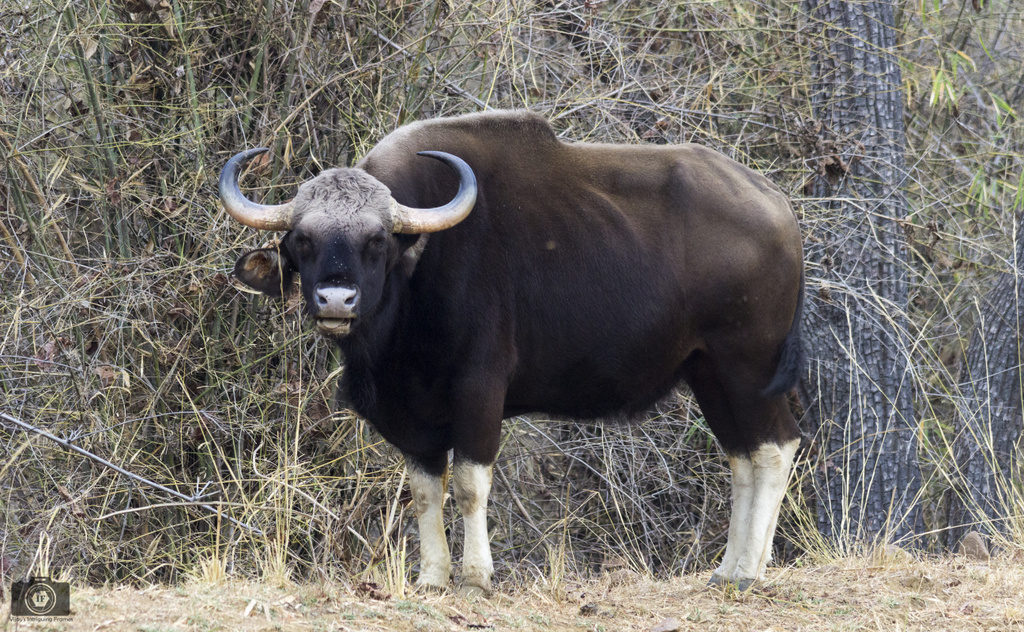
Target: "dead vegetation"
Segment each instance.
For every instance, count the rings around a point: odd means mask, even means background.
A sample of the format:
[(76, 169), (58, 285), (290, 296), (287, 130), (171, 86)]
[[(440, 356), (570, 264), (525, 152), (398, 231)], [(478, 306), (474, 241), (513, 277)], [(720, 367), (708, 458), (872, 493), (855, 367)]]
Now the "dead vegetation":
[[(166, 630), (329, 630), (366, 632), (400, 630), (458, 632), (466, 630), (516, 630), (546, 632), (647, 630), (665, 632), (751, 630), (844, 630), (849, 631), (1024, 630), (1024, 605), (1019, 598), (1024, 571), (1020, 560), (1003, 556), (984, 564), (964, 558), (922, 559), (876, 555), (837, 560), (822, 566), (797, 565), (771, 571), (770, 583), (751, 593), (737, 594), (706, 587), (707, 572), (658, 581), (632, 573), (604, 573), (589, 579), (574, 579), (555, 587), (546, 582), (507, 583), (490, 599), (465, 599), (454, 594), (414, 593), (398, 596), (370, 582), (258, 583), (236, 580), (186, 583), (176, 587), (162, 586), (74, 587), (72, 595), (74, 629), (111, 631)], [(45, 625), (19, 620), (16, 630), (46, 629)]]
[[(392, 597), (387, 615), (415, 624), (398, 605), (435, 610), (444, 626), (450, 612), (429, 597), (406, 600), (415, 540), (397, 457), (362, 421), (331, 406), (339, 361), (301, 319), (296, 300), (279, 304), (241, 292), (227, 277), (236, 255), (268, 238), (233, 224), (217, 207), (215, 183), (222, 160), (244, 146), (271, 145), (274, 159), (249, 182), (270, 202), (289, 194), (291, 185), (327, 166), (350, 163), (394, 127), (406, 121), (491, 107), (528, 107), (546, 115), (566, 139), (654, 143), (700, 141), (766, 173), (793, 197), (811, 249), (842, 230), (804, 193), (809, 173), (843, 168), (837, 157), (856, 152), (850, 139), (812, 119), (806, 79), (816, 28), (792, 2), (436, 2), (259, 1), (73, 2), (7, 2), (0, 16), (0, 409), (215, 509), (214, 513), (136, 483), (7, 423), (0, 425), (0, 583), (48, 568), (62, 569), (79, 584), (129, 584), (128, 599), (83, 587), (99, 629), (130, 625), (100, 614), (145, 599), (162, 608), (217, 602), (218, 592), (152, 587), (153, 582), (301, 580), (303, 588), (227, 584), (274, 604), (294, 593), (318, 607), (317, 589), (374, 582)], [(900, 17), (908, 125), (908, 197), (913, 211), (903, 226), (912, 252), (913, 391), (918, 403), (930, 545), (935, 546), (958, 474), (949, 466), (954, 414), (963, 400), (957, 386), (963, 349), (978, 310), (976, 301), (999, 271), (1011, 270), (1015, 220), (1024, 198), (1020, 73), (1024, 12), (1010, 1), (983, 7), (906, 4)], [(495, 560), (512, 593), (560, 613), (552, 624), (617, 629), (612, 620), (583, 618), (569, 588), (580, 577), (620, 568), (661, 577), (706, 569), (723, 551), (727, 516), (727, 469), (697, 409), (684, 393), (641, 426), (581, 426), (538, 418), (511, 421), (496, 472), (491, 518)], [(651, 625), (639, 585), (673, 605), (657, 612), (686, 621), (737, 621), (768, 606), (778, 630), (797, 615), (843, 617), (846, 593), (822, 582), (864, 575), (868, 586), (890, 586), (888, 573), (841, 561), (834, 572), (817, 567), (787, 571), (785, 593), (731, 598), (704, 592), (697, 577), (615, 588), (620, 611), (639, 627)], [(831, 560), (837, 551), (815, 535), (808, 475), (828, 460), (811, 442), (782, 521), (779, 556)], [(961, 604), (912, 603), (894, 587), (894, 606), (875, 605), (865, 627), (895, 618), (910, 630), (933, 614), (959, 621)], [(332, 588), (324, 599), (340, 612), (374, 612), (372, 598), (335, 602)], [(1024, 511), (1018, 505), (1000, 548), (1020, 547)], [(1001, 602), (977, 607), (988, 622), (1020, 623)], [(509, 602), (507, 614), (525, 629), (542, 626)], [(560, 587), (562, 597), (535, 597), (530, 586)], [(809, 269), (811, 292), (828, 292), (814, 283), (820, 270)]]

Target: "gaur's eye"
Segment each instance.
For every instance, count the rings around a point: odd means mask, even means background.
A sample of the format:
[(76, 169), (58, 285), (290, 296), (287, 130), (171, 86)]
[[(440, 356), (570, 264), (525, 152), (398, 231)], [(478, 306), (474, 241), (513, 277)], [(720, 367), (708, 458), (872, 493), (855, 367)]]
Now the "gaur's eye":
[(386, 248), (386, 238), (382, 235), (375, 235), (368, 240), (366, 248), (368, 253), (379, 254)]

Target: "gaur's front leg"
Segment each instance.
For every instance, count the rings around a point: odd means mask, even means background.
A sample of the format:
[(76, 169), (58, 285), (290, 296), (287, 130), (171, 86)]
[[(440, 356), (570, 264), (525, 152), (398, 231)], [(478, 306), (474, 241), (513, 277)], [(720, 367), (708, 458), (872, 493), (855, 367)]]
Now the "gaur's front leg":
[[(433, 588), (443, 589), (448, 586), (451, 574), (451, 558), (443, 523), (443, 504), (445, 492), (444, 467), (439, 474), (433, 474), (422, 465), (407, 457), (406, 462), (410, 483), (410, 488), (417, 517), (420, 537), (420, 573), (416, 585)], [(442, 460), (447, 466), (447, 457)]]
[(482, 465), (456, 456), (453, 479), (455, 497), (458, 508), (463, 517), (465, 537), (462, 565), (462, 590), (469, 594), (490, 593), (493, 568), (487, 525), (487, 502), (492, 480), (493, 464)]

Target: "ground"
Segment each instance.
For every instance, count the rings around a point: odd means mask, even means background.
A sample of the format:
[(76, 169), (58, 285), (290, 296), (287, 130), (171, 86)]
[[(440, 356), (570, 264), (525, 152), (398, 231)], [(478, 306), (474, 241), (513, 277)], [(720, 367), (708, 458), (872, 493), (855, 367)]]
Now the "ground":
[(706, 587), (709, 572), (660, 581), (641, 577), (623, 570), (586, 581), (567, 581), (556, 588), (540, 583), (530, 587), (506, 586), (488, 599), (411, 591), (402, 598), (373, 585), (354, 583), (279, 585), (234, 581), (146, 587), (72, 587), (72, 618), (65, 622), (9, 622), (5, 603), (0, 618), (12, 630), (69, 630), (154, 632), (231, 630), (235, 631), (320, 630), (365, 632), (390, 630), (441, 631), (485, 630), (548, 631), (678, 631), (915, 630), (1024, 630), (1024, 557), (1020, 554), (979, 562), (961, 558), (925, 559), (871, 557), (840, 560), (830, 564), (769, 569), (769, 583), (746, 595)]

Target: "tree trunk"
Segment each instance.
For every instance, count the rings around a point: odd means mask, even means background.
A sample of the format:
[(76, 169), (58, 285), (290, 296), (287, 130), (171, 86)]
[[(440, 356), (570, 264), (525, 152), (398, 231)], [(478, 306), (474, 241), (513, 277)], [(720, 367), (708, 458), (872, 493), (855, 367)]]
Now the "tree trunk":
[(824, 209), (822, 227), (807, 237), (808, 304), (805, 328), (811, 362), (803, 387), (822, 460), (817, 475), (817, 517), (820, 532), (841, 547), (878, 538), (899, 539), (918, 530), (920, 519), (916, 498), (920, 485), (915, 421), (909, 367), (907, 252), (900, 222), (906, 215), (906, 202), (900, 191), (905, 174), (901, 70), (895, 56), (894, 7), (889, 1), (808, 1), (812, 35), (818, 38), (814, 56), (812, 104), (819, 132), (812, 192)]
[(992, 290), (983, 298), (979, 306), (979, 320), (969, 340), (960, 381), (961, 402), (955, 422), (955, 436), (953, 442), (954, 469), (952, 473), (947, 539), (949, 546), (955, 548), (966, 531), (976, 530), (988, 535), (1006, 533), (1010, 510), (1020, 498), (1015, 499), (1011, 481), (1021, 481), (1022, 392), (1021, 355), (1022, 309), (1024, 298), (1024, 236), (1019, 234), (1024, 215), (1019, 218), (1011, 270), (1001, 274)]

